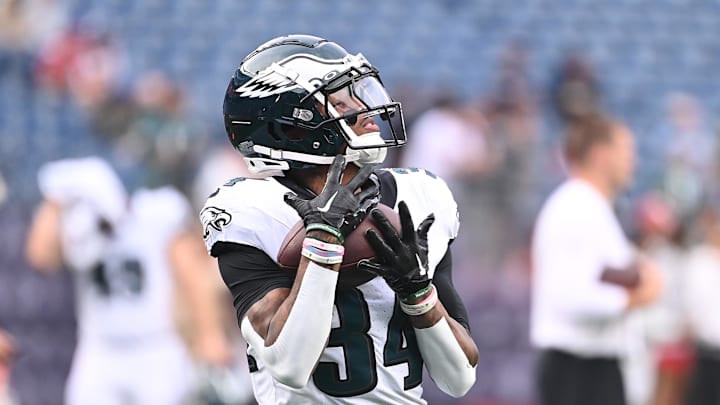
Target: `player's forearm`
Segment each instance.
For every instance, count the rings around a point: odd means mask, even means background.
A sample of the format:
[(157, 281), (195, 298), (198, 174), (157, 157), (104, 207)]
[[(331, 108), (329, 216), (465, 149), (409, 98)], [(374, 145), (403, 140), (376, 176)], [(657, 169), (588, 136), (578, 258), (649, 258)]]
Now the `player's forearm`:
[[(295, 282), (289, 294), (279, 307), (274, 315), (269, 322), (265, 339), (265, 345), (269, 346), (275, 343), (282, 331), (297, 303), (298, 296), (305, 278), (306, 270), (311, 261), (305, 259), (301, 261)], [(326, 299), (323, 306), (325, 308), (318, 308), (318, 310), (327, 309), (332, 310), (334, 295), (334, 287), (332, 292), (328, 291), (329, 295), (333, 299)], [(315, 264), (315, 265), (329, 271), (333, 271), (337, 273), (337, 269), (332, 268)], [(328, 334), (329, 332), (329, 322), (328, 324)]]
[(60, 223), (61, 209), (59, 204), (46, 200), (40, 206), (37, 210), (27, 236), (25, 253), (28, 261), (34, 269), (45, 271), (50, 271), (60, 269), (62, 262), (62, 254), (60, 236)]
[(254, 325), (249, 320), (250, 313), (243, 321), (241, 327), (245, 338), (256, 351), (275, 379), (282, 383), (295, 388), (301, 388), (306, 385), (325, 346), (331, 329), (332, 313), (338, 271), (302, 260), (296, 281), (287, 297), (283, 300), (268, 323), (267, 333), (264, 338), (257, 333)]
[[(289, 316), (292, 309), (296, 303), (297, 297), (305, 277), (306, 272), (311, 261), (305, 257), (301, 257), (300, 261), (292, 289), (269, 321), (267, 329), (267, 334), (264, 336), (266, 345), (272, 345), (278, 337)], [(330, 243), (338, 243), (339, 241), (334, 237), (323, 232), (316, 232), (309, 234), (312, 236)], [(336, 272), (339, 271), (340, 265), (327, 265), (314, 263), (315, 266)], [(329, 305), (331, 311), (334, 300), (334, 287)]]
[(454, 397), (460, 397), (466, 394), (475, 382), (475, 369), (478, 359), (477, 349), (467, 330), (447, 315), (448, 314), (439, 302), (432, 310), (422, 316), (411, 316), (411, 322), (415, 330), (415, 334), (419, 349), (431, 377), (438, 387), (444, 392)]
[(466, 328), (450, 317), (441, 302), (438, 301), (434, 308), (422, 315), (409, 317), (412, 325), (416, 329), (425, 329), (437, 324), (442, 318), (446, 318), (456, 342), (447, 342), (451, 344), (455, 343), (459, 344), (468, 361), (473, 367), (477, 364), (479, 356), (478, 349)]
[(197, 334), (195, 338), (195, 346), (193, 349), (200, 361), (216, 365), (223, 365), (230, 361), (231, 353), (230, 344), (224, 330), (222, 322), (221, 309), (219, 305), (218, 300), (213, 294), (212, 287), (204, 282), (186, 289), (188, 303), (191, 313), (192, 325)]
[(170, 244), (169, 255), (177, 284), (179, 288), (179, 298), (186, 300), (190, 313), (192, 329), (195, 334), (193, 352), (198, 356), (200, 361), (216, 365), (223, 365), (230, 360), (230, 345), (223, 330), (221, 310), (218, 300), (215, 295), (212, 282), (211, 265), (199, 239), (187, 231), (178, 235)]

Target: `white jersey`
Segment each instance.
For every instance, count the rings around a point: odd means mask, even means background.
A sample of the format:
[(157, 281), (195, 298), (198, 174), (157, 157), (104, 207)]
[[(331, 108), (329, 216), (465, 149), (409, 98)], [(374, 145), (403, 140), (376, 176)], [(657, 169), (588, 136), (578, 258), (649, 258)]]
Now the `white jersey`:
[(129, 198), (120, 180), (108, 163), (96, 157), (69, 159), (45, 164), (38, 173), (39, 186), (44, 198), (60, 206), (60, 240), (65, 266), (73, 272), (76, 287), (79, 341), (68, 380), (65, 401), (69, 405), (97, 403), (178, 404), (191, 385), (192, 362), (174, 327), (174, 282), (168, 258), (169, 241), (189, 224), (191, 210), (187, 200), (176, 190), (169, 187), (153, 190), (139, 190)]
[(131, 196), (127, 214), (115, 227), (114, 234), (99, 265), (89, 272), (79, 273), (76, 278), (80, 333), (81, 337), (102, 338), (138, 338), (165, 333), (174, 333), (173, 298), (174, 282), (168, 256), (169, 243), (188, 223), (191, 208), (184, 197), (175, 189), (168, 187), (154, 190), (139, 190)]
[[(248, 347), (248, 355), (258, 370), (251, 374), (255, 395), (260, 404), (424, 404), (422, 397), (422, 362), (412, 328), (406, 315), (397, 306), (394, 293), (381, 278), (377, 277), (355, 288), (338, 290), (336, 294), (329, 341), (307, 386), (301, 389), (294, 389), (275, 381), (257, 357), (252, 346)], [(275, 260), (286, 234), (300, 219), (297, 213), (283, 201), (283, 195), (291, 190), (273, 178), (261, 179), (236, 179), (227, 183), (209, 198), (201, 214), (208, 251), (218, 242), (230, 242), (254, 246)], [(430, 276), (447, 251), (448, 243), (457, 236), (459, 223), (456, 204), (445, 182), (427, 171), (415, 169), (391, 169), (378, 171), (381, 181), (381, 201), (397, 209), (398, 201), (407, 201), (414, 223), (418, 224), (432, 212), (436, 218), (428, 234)], [(393, 193), (396, 198), (386, 198)]]
[[(120, 180), (107, 162), (95, 157), (69, 159), (48, 163), (41, 168), (38, 175), (39, 188), (44, 197), (59, 204), (61, 208), (61, 238), (63, 254), (66, 264), (75, 274), (79, 335), (80, 339), (111, 339), (138, 338), (163, 332), (174, 333), (173, 318), (173, 279), (167, 256), (169, 240), (190, 223), (191, 211), (189, 203), (178, 191), (170, 187), (151, 190), (139, 190), (129, 198)], [(114, 230), (110, 233), (103, 232), (99, 224), (103, 220)]]
[(626, 238), (608, 200), (589, 184), (579, 179), (570, 179), (554, 191), (540, 212), (535, 229), (532, 251), (534, 273), (531, 319), (531, 340), (536, 347), (544, 349), (559, 349), (583, 356), (620, 356), (624, 350), (623, 323), (627, 305), (627, 293), (624, 288), (601, 281), (601, 274), (607, 268), (628, 269), (634, 256), (633, 248)]

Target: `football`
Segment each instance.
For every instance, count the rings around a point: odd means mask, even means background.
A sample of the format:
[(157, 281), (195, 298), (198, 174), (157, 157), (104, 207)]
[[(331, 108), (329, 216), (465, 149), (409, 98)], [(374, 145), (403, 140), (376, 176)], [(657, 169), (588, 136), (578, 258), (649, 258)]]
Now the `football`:
[[(381, 235), (369, 213), (358, 226), (345, 240), (345, 252), (341, 266), (338, 284), (338, 288), (351, 288), (371, 280), (376, 275), (356, 268), (356, 264), (363, 259), (371, 259), (375, 257), (375, 252), (365, 238), (365, 232), (369, 229), (374, 229)], [(288, 233), (279, 250), (277, 261), (281, 268), (291, 271), (296, 271), (300, 261), (303, 241), (306, 234), (302, 220), (296, 223)], [(399, 233), (401, 228), (399, 215), (390, 207), (379, 203), (377, 208), (381, 210)]]

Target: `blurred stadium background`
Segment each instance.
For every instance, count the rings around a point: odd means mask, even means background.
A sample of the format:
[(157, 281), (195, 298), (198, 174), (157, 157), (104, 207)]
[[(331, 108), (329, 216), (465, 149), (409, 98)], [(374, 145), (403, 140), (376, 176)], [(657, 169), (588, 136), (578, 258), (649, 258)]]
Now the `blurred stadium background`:
[[(386, 85), (407, 111), (410, 144), (394, 153), (390, 164), (410, 164), (434, 170), (447, 179), (460, 202), (462, 229), (456, 248), (456, 282), (469, 308), (474, 336), (482, 353), (477, 383), (466, 398), (452, 402), (427, 383), (429, 403), (496, 404), (533, 404), (532, 379), (534, 354), (528, 343), (528, 274), (527, 247), (533, 218), (543, 198), (563, 176), (557, 150), (564, 121), (599, 108), (625, 120), (638, 136), (638, 169), (635, 184), (619, 208), (629, 231), (641, 241), (656, 236), (671, 241), (677, 256), (691, 247), (694, 212), (717, 188), (716, 134), (720, 107), (720, 2), (708, 0), (634, 0), (622, 1), (564, 0), (313, 1), (179, 0), (0, 0), (0, 326), (16, 337), (18, 351), (10, 384), (23, 404), (59, 404), (74, 345), (73, 297), (68, 277), (45, 277), (31, 272), (22, 255), (26, 230), (39, 195), (35, 178), (39, 165), (50, 160), (96, 154), (114, 162), (129, 187), (168, 183), (180, 186), (196, 204), (205, 190), (195, 178), (204, 162), (226, 156), (228, 148), (221, 120), (222, 93), (241, 58), (263, 41), (287, 33), (307, 33), (335, 40), (352, 52), (362, 52), (381, 72)], [(680, 226), (672, 229), (654, 220), (652, 204), (636, 204), (652, 192)]]

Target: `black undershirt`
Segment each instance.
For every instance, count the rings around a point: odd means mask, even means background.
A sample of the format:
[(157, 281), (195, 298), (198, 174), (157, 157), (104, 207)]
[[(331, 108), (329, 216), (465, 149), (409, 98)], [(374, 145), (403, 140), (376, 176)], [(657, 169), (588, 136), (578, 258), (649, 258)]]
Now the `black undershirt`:
[[(217, 242), (213, 248), (213, 255), (217, 256), (222, 277), (232, 294), (238, 322), (240, 322), (249, 308), (269, 292), (277, 288), (291, 288), (294, 281), (294, 273), (282, 269), (265, 253), (259, 249), (246, 245), (224, 242)], [(449, 315), (459, 323), (469, 330), (467, 311), (453, 284), (452, 277), (452, 257), (449, 247), (447, 252), (436, 268), (433, 279), (439, 298)]]

